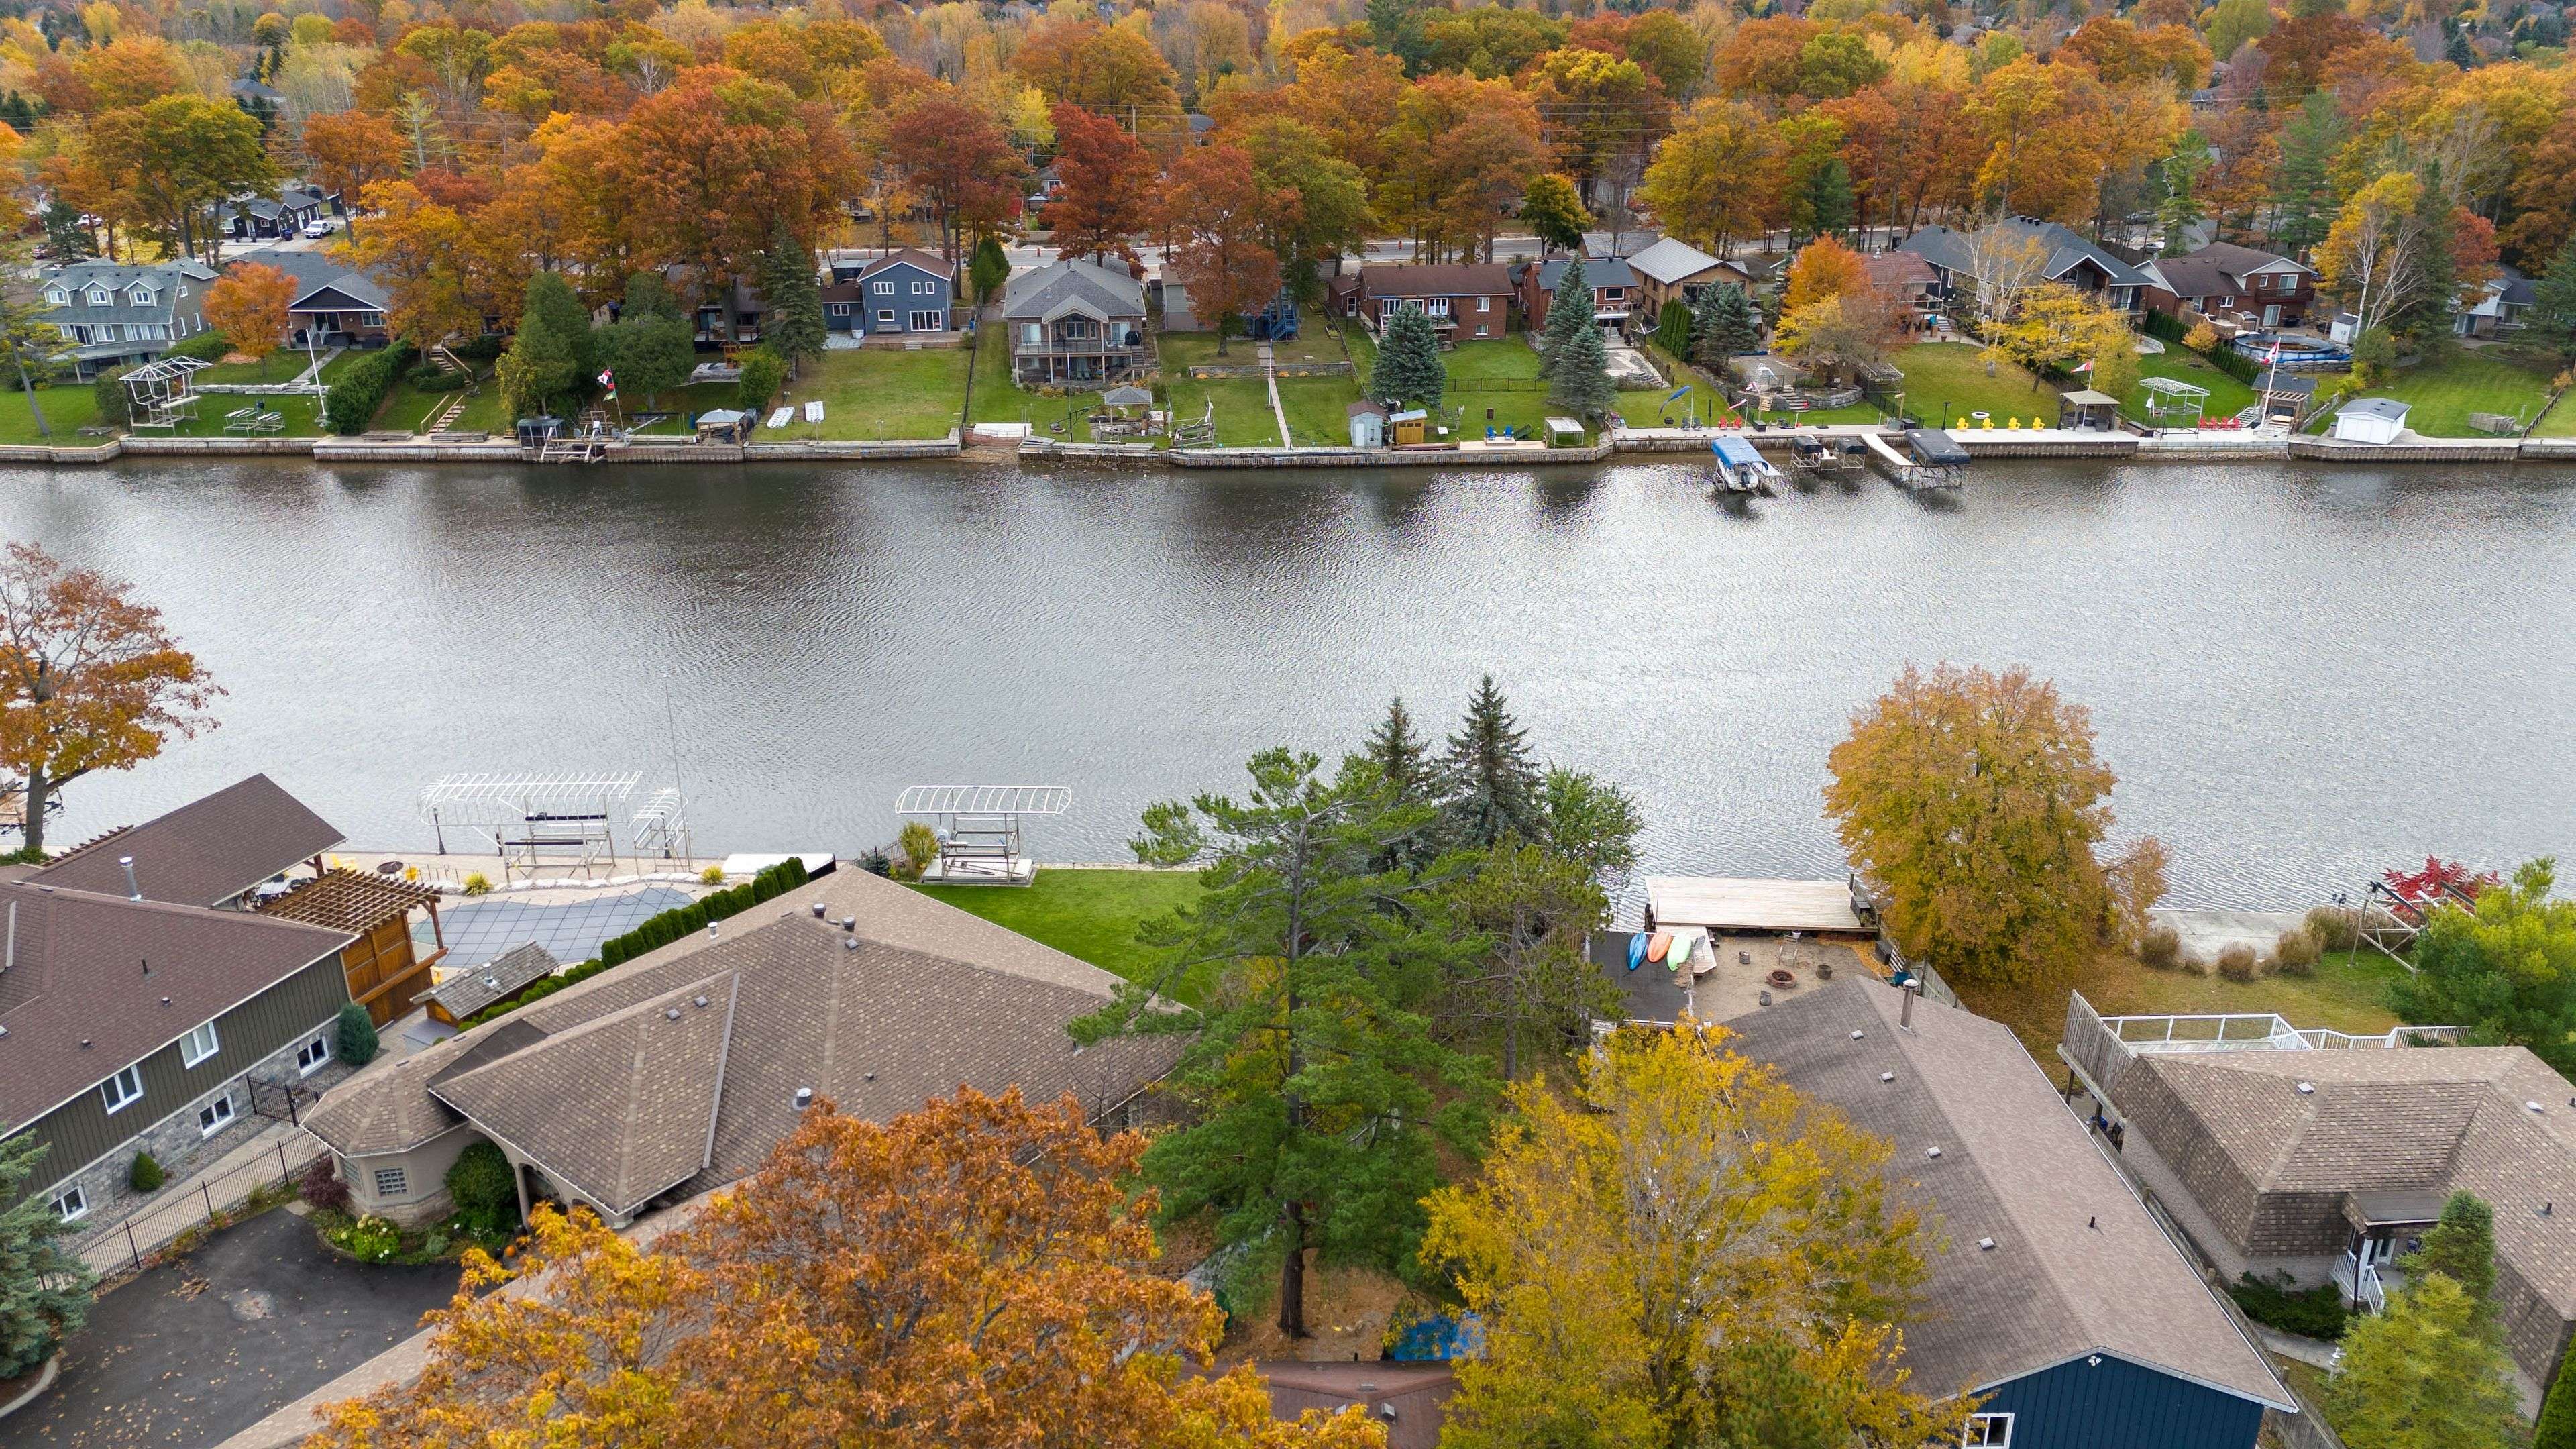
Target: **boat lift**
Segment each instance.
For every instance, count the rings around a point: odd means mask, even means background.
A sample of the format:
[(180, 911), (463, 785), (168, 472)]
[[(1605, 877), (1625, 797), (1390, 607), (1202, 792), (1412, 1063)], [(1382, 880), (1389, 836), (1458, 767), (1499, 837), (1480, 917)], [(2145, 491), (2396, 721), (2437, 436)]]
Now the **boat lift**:
[(939, 842), (939, 859), (922, 863), (924, 883), (1026, 885), (1033, 881), (1037, 864), (1023, 852), (1022, 822), (1029, 817), (1061, 816), (1069, 807), (1072, 793), (1064, 786), (951, 786), (917, 785), (902, 790), (895, 807), (898, 815), (931, 821)]
[(449, 774), (423, 789), (419, 798), (419, 818), (433, 827), (439, 854), (447, 854), (444, 830), (455, 827), (500, 857), (504, 881), (521, 872), (531, 881), (546, 869), (589, 876), (601, 865), (613, 866), (617, 850), (610, 821), (641, 778), (632, 772), (620, 775), (568, 776), (475, 773)]
[(1721, 434), (1711, 439), (1712, 465), (1715, 491), (1728, 494), (1768, 493), (1767, 481), (1781, 477), (1779, 470), (1762, 457), (1750, 440), (1739, 434)]

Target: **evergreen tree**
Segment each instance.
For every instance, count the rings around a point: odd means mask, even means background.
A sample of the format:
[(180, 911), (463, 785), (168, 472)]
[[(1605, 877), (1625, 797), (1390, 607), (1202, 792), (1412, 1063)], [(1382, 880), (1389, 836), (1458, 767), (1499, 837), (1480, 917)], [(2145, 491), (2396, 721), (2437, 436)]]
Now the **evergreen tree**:
[(828, 336), (814, 258), (781, 217), (775, 222), (769, 247), (761, 256), (761, 290), (766, 310), (762, 323), (763, 343), (781, 356), (792, 370), (803, 358), (821, 354)]
[(0, 1380), (12, 1378), (38, 1366), (87, 1321), (96, 1274), (55, 1243), (69, 1229), (47, 1201), (22, 1194), (48, 1148), (28, 1133), (0, 1139), (0, 1205), (0, 1261)]
[(2458, 1190), (2445, 1201), (2438, 1223), (2423, 1235), (2420, 1248), (2401, 1265), (2410, 1276), (2431, 1272), (2443, 1273), (2457, 1283), (2492, 1316), (2495, 1275), (2492, 1207), (2472, 1193)]
[(524, 331), (530, 317), (541, 318), (546, 326), (564, 340), (575, 363), (574, 388), (586, 387), (589, 377), (597, 371), (598, 349), (592, 335), (592, 310), (579, 299), (566, 279), (557, 272), (541, 272), (530, 278), (525, 295), (521, 325)]
[(2538, 1418), (2530, 1449), (2576, 1449), (2576, 1352), (2563, 1357)]
[(2576, 236), (2572, 236), (2558, 250), (2549, 263), (2543, 278), (2537, 287), (2533, 314), (2534, 330), (2563, 357), (2576, 357)]
[(1549, 402), (1582, 417), (1599, 417), (1609, 412), (1615, 404), (1618, 392), (1609, 374), (1606, 344), (1600, 327), (1588, 324), (1570, 333), (1560, 354), (1552, 354), (1557, 364), (1550, 378)]
[(1006, 285), (1010, 270), (1008, 260), (997, 237), (988, 233), (978, 239), (971, 256), (968, 277), (975, 303), (979, 306), (997, 299)]
[(1539, 372), (1541, 377), (1553, 377), (1570, 338), (1581, 331), (1598, 332), (1592, 289), (1585, 272), (1583, 259), (1578, 256), (1566, 265), (1553, 291), (1542, 325), (1543, 344)]
[(1386, 716), (1368, 735), (1362, 752), (1403, 800), (1425, 799), (1432, 792), (1436, 776), (1427, 745), (1417, 731), (1401, 696), (1392, 699)]
[(2348, 1449), (2503, 1449), (2514, 1443), (2518, 1395), (2511, 1378), (2511, 1362), (2498, 1337), (2482, 1323), (2479, 1305), (2461, 1285), (2442, 1273), (2429, 1273), (2389, 1298), (2386, 1312), (2361, 1319), (2344, 1337), (2339, 1363), (2327, 1387), (2326, 1406), (2334, 1428)]
[[(1422, 1199), (1438, 1185), (1441, 1145), (1472, 1146), (1489, 1084), (1482, 1063), (1438, 1042), (1425, 1011), (1451, 948), (1432, 911), (1388, 908), (1428, 884), (1382, 866), (1432, 831), (1438, 807), (1401, 801), (1369, 761), (1355, 756), (1327, 779), (1316, 755), (1266, 749), (1248, 762), (1253, 788), (1244, 800), (1211, 794), (1149, 806), (1133, 845), (1140, 862), (1169, 867), (1198, 861), (1210, 886), (1202, 900), (1146, 927), (1140, 937), (1164, 958), (1073, 1029), (1080, 1043), (1131, 1034), (1187, 1035), (1164, 1090), (1188, 1109), (1187, 1125), (1157, 1135), (1142, 1161), (1166, 1221), (1206, 1221), (1221, 1246), (1251, 1249), (1248, 1264), (1278, 1267), (1278, 1328), (1291, 1338), (1307, 1337), (1304, 1282), (1308, 1256), (1393, 1270), (1412, 1265), (1425, 1223)], [(1214, 971), (1213, 987), (1184, 988)]]
[(1368, 396), (1391, 407), (1404, 402), (1427, 409), (1439, 407), (1445, 390), (1446, 372), (1429, 319), (1417, 302), (1407, 301), (1399, 306), (1386, 325), (1369, 381)]
[(2333, 92), (2323, 89), (2311, 92), (2281, 132), (2281, 162), (2276, 173), (2274, 243), (2292, 257), (2302, 256), (2326, 237), (2334, 219), (2333, 185), (2327, 169), (2345, 142), (2346, 129)]
[(687, 321), (685, 311), (662, 273), (649, 269), (633, 273), (627, 281), (619, 314), (620, 321), (644, 318), (664, 318)]
[(1846, 163), (1838, 157), (1832, 157), (1811, 169), (1801, 182), (1791, 204), (1796, 233), (1806, 239), (1842, 232), (1850, 227), (1856, 210), (1854, 191)]
[(1703, 287), (1693, 314), (1692, 358), (1713, 371), (1722, 371), (1729, 358), (1758, 350), (1761, 339), (1761, 320), (1744, 288), (1726, 283), (1712, 283)]
[(47, 241), (56, 261), (68, 261), (96, 255), (95, 237), (89, 226), (85, 224), (78, 208), (56, 201), (45, 206), (42, 217)]
[(1519, 727), (1491, 674), (1486, 674), (1470, 702), (1459, 731), (1449, 736), (1440, 767), (1443, 789), (1443, 810), (1452, 838), (1479, 848), (1492, 848), (1510, 835), (1539, 844), (1547, 839), (1542, 809), (1541, 776)]
[(585, 394), (597, 369), (598, 343), (593, 339), (589, 313), (560, 274), (542, 271), (529, 280), (516, 337), (496, 368), (505, 403), (515, 418), (565, 413)]
[(2479, 59), (2470, 44), (2465, 30), (2454, 29), (2445, 48), (2445, 59), (2462, 70), (2474, 69)]
[(343, 1004), (337, 1016), (335, 1031), (335, 1057), (350, 1067), (364, 1066), (375, 1058), (380, 1048), (380, 1039), (366, 1007), (354, 1001)]

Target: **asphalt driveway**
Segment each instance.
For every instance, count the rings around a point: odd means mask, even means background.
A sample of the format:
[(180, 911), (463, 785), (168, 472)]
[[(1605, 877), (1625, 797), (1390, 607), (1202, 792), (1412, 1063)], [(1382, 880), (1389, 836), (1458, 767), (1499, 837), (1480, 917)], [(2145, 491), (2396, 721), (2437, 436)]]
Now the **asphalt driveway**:
[(413, 1334), (423, 1313), (450, 1300), (459, 1278), (456, 1267), (361, 1267), (325, 1252), (305, 1220), (280, 1208), (226, 1231), (183, 1262), (162, 1265), (106, 1295), (95, 1306), (88, 1327), (72, 1341), (58, 1384), (38, 1401), (0, 1423), (0, 1446), (89, 1449), (159, 1446), (193, 1449), (216, 1443)]

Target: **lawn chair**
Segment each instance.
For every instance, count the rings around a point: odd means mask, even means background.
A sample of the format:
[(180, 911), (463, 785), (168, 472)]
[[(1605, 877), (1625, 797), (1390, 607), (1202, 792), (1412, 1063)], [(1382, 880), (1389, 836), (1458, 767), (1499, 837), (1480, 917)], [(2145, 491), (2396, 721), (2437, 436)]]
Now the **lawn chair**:
[(262, 434), (278, 434), (283, 432), (285, 421), (283, 413), (274, 411), (265, 411), (260, 413), (252, 421), (252, 428), (254, 432)]

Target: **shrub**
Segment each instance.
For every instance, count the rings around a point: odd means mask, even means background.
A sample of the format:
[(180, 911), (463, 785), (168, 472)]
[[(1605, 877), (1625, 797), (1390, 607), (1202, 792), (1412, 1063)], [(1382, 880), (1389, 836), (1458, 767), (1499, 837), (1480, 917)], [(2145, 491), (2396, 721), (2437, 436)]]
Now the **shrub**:
[(449, 351), (463, 360), (485, 362), (495, 361), (508, 349), (509, 337), (496, 333), (486, 333), (450, 346)]
[(2248, 1272), (2228, 1292), (2249, 1318), (2281, 1331), (2327, 1341), (2339, 1340), (2345, 1327), (2346, 1312), (2340, 1291), (2331, 1282), (2308, 1290), (2297, 1290), (2286, 1273), (2260, 1279)]
[(2394, 375), (2398, 354), (2395, 339), (2383, 328), (2371, 328), (2361, 333), (2352, 343), (2352, 380), (2364, 390), (2385, 387)]
[(916, 820), (907, 823), (900, 832), (897, 844), (906, 864), (897, 879), (918, 880), (931, 862), (939, 856), (939, 843), (937, 834), (927, 823)]
[(166, 349), (163, 356), (167, 358), (184, 358), (215, 362), (230, 354), (232, 348), (228, 338), (218, 329), (211, 329), (199, 333)]
[(372, 1214), (327, 1230), (327, 1235), (335, 1245), (365, 1262), (386, 1262), (396, 1256), (400, 1249), (400, 1230), (389, 1220)]
[(787, 369), (784, 360), (766, 347), (754, 349), (742, 358), (740, 376), (737, 384), (736, 405), (742, 410), (755, 413), (765, 409), (778, 392), (786, 377)]
[(2231, 346), (2224, 346), (2206, 354), (2206, 359), (2217, 369), (2238, 381), (2250, 384), (2254, 383), (2262, 370), (2262, 365)]
[(2228, 980), (2241, 983), (2253, 981), (2257, 974), (2258, 959), (2255, 948), (2249, 943), (2239, 941), (2229, 944), (2218, 955), (2216, 968), (2219, 975)]
[(137, 1152), (129, 1171), (129, 1186), (135, 1192), (148, 1194), (159, 1190), (166, 1181), (166, 1172), (149, 1152)]
[(890, 877), (892, 872), (892, 862), (887, 853), (881, 850), (870, 850), (859, 861), (860, 868), (868, 873), (881, 877)]
[(2174, 928), (2160, 925), (2150, 929), (2141, 940), (2138, 951), (2140, 961), (2153, 970), (2172, 970), (2178, 966), (2180, 955), (2180, 939)]
[(518, 1223), (518, 1200), (515, 1173), (504, 1154), (492, 1143), (478, 1141), (464, 1148), (443, 1179), (457, 1206), (459, 1220), (477, 1235), (489, 1236), (508, 1231)]
[(351, 1194), (348, 1184), (337, 1175), (332, 1159), (327, 1155), (316, 1159), (308, 1165), (297, 1181), (297, 1192), (304, 1202), (319, 1211), (344, 1212), (350, 1202)]
[(379, 1038), (366, 1007), (353, 1001), (344, 1004), (340, 1009), (336, 1025), (336, 1049), (338, 1058), (352, 1067), (363, 1067), (374, 1059), (379, 1050)]
[(2283, 974), (2302, 977), (2312, 975), (2321, 955), (2317, 938), (2303, 925), (2281, 933), (2275, 947), (2274, 958), (2277, 970)]
[(463, 893), (469, 897), (487, 894), (493, 889), (492, 882), (482, 872), (472, 872), (467, 875), (462, 884)]
[(324, 422), (333, 432), (345, 436), (365, 432), (392, 387), (418, 354), (409, 342), (400, 341), (368, 355), (346, 368), (331, 386), (324, 413)]
[(2215, 327), (2206, 320), (2191, 328), (2182, 340), (2183, 345), (2191, 350), (2205, 354), (2220, 348), (2224, 343)]
[(405, 375), (405, 380), (416, 389), (427, 391), (440, 391), (461, 384), (462, 380), (457, 374), (442, 364), (434, 361), (424, 363), (409, 370)]
[(725, 875), (723, 867), (719, 864), (706, 867), (700, 874), (699, 878), (702, 883), (712, 886), (720, 886), (724, 883)]
[(130, 397), (123, 383), (128, 368), (114, 368), (101, 371), (92, 382), (92, 389), (98, 423), (107, 426), (125, 426), (131, 423)]

